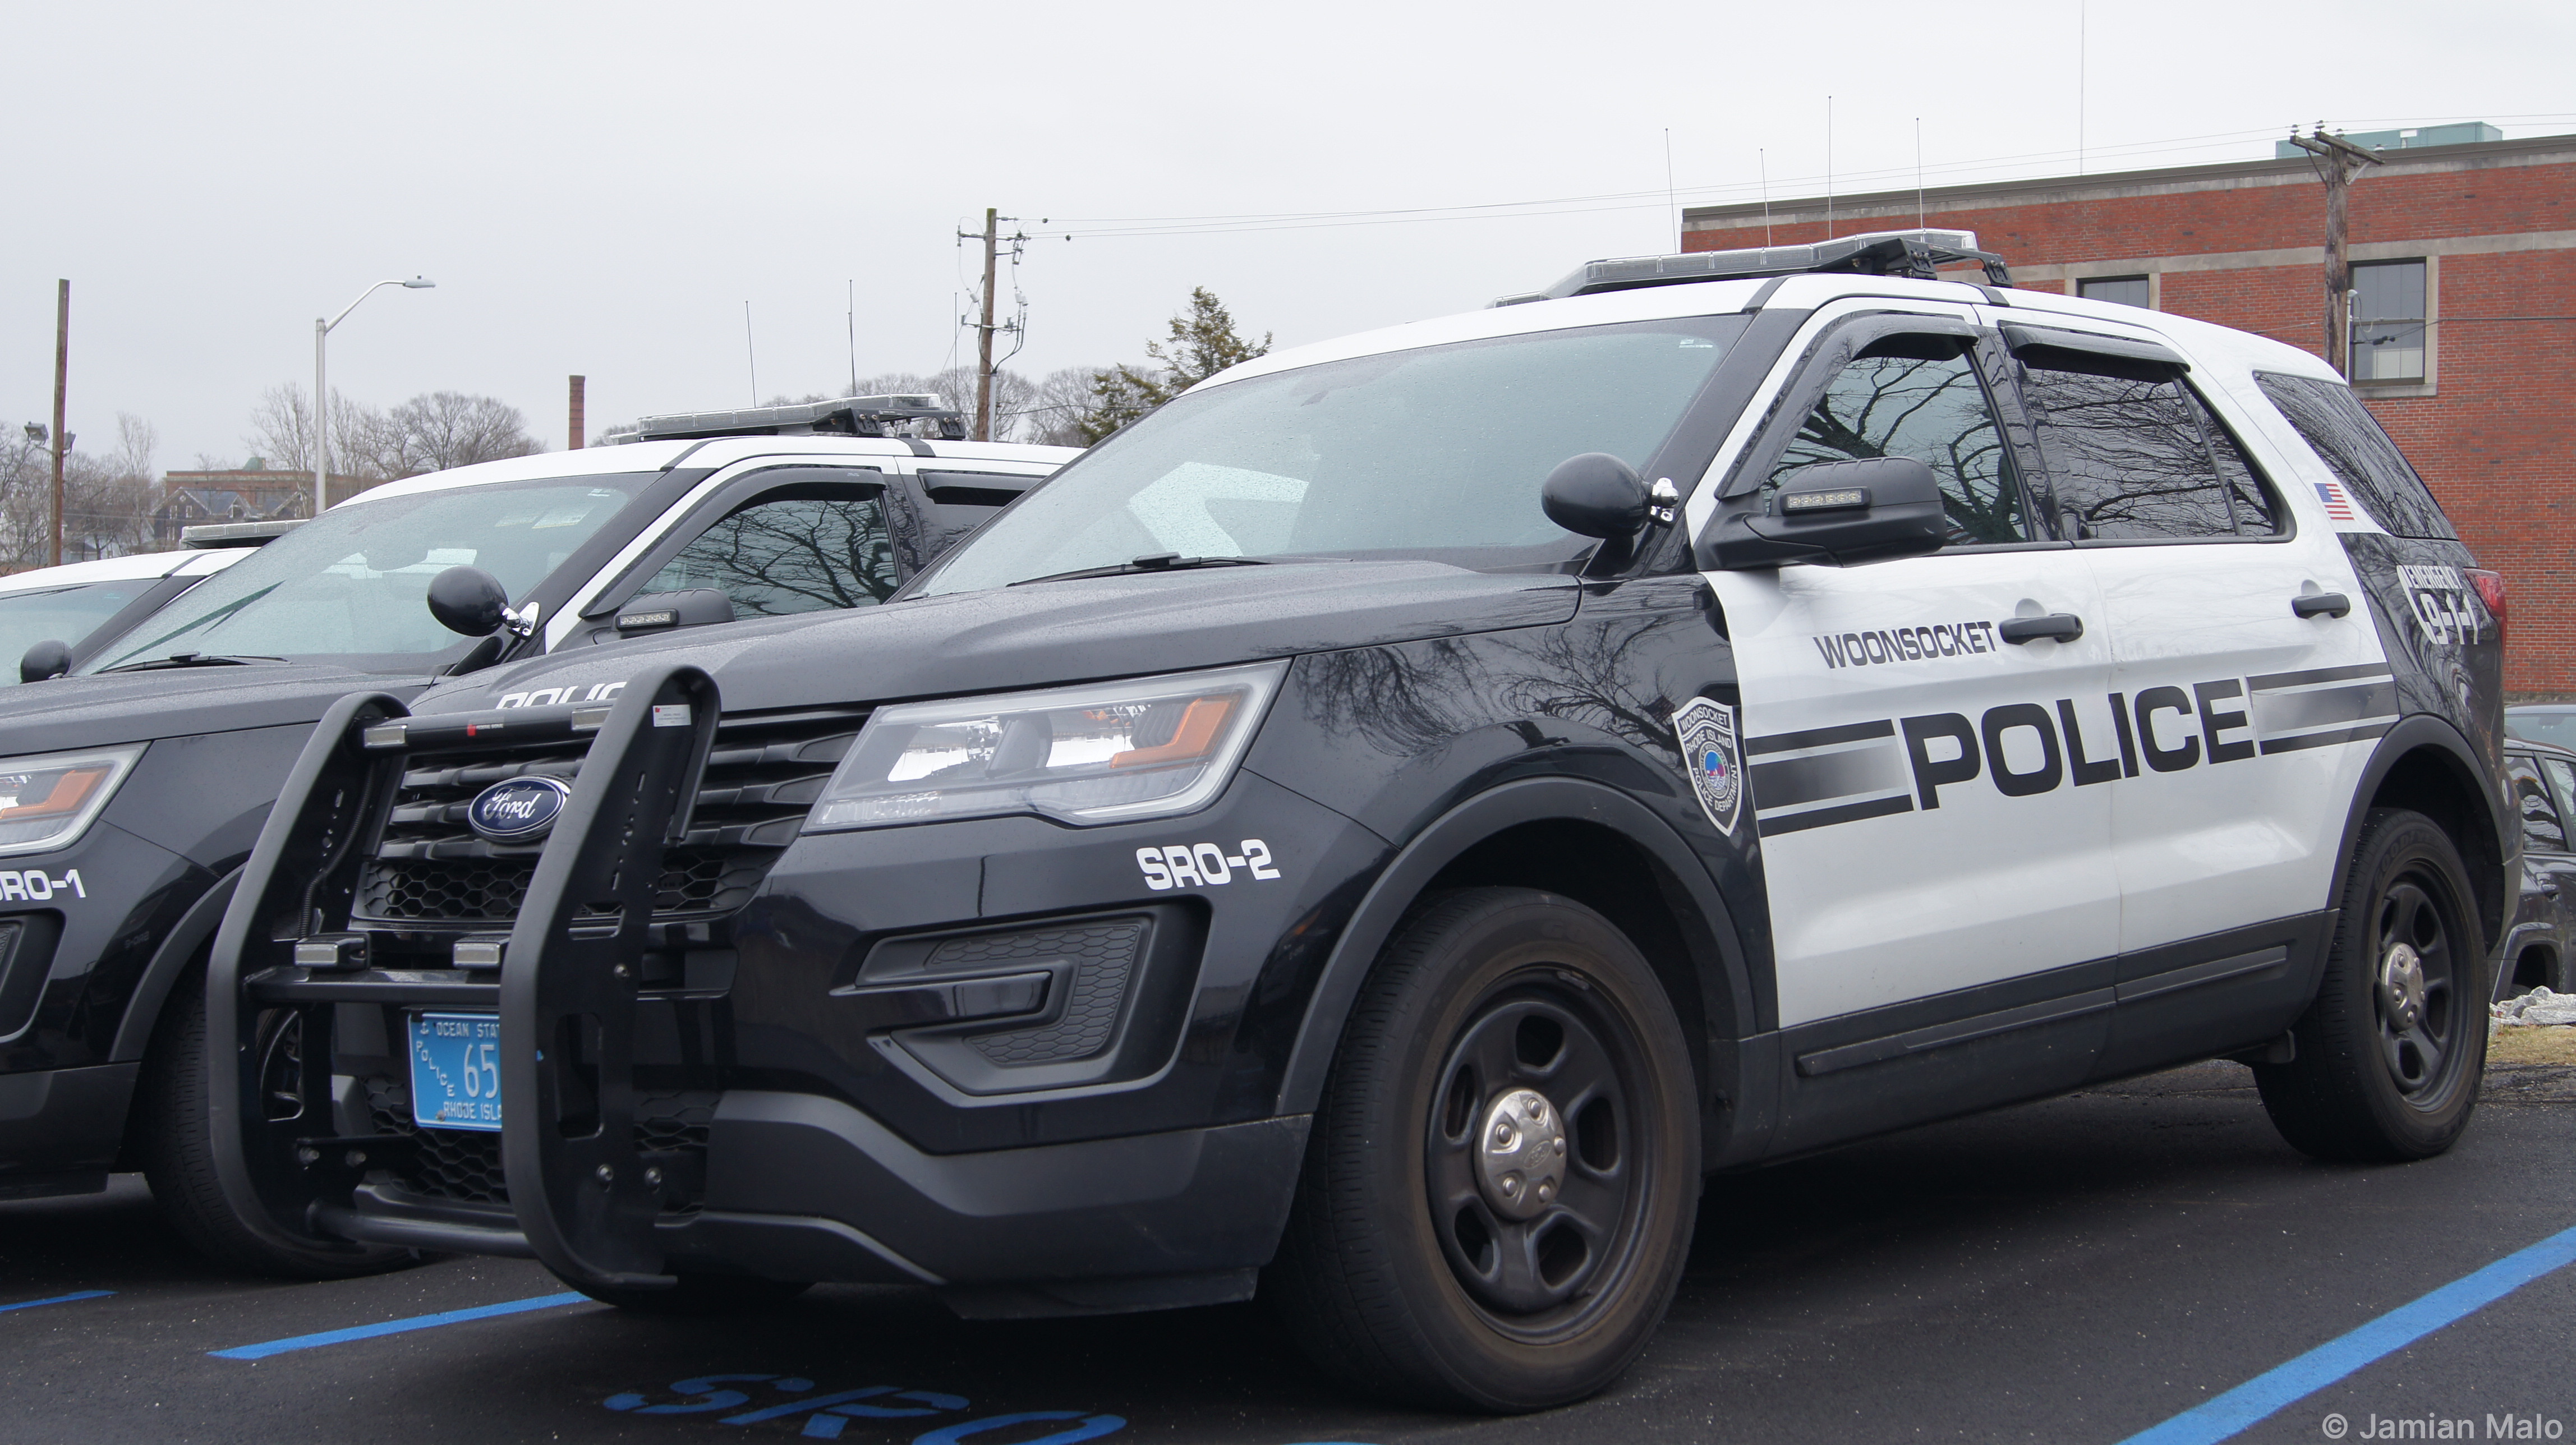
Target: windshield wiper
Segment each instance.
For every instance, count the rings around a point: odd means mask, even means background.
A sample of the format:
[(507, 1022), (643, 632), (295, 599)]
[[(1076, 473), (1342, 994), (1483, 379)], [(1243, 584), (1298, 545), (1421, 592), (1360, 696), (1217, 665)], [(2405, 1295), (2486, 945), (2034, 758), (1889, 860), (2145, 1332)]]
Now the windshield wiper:
[(145, 670), (160, 670), (197, 667), (250, 665), (285, 662), (282, 657), (259, 655), (232, 655), (190, 652), (174, 654), (163, 658), (117, 665), (100, 670), (100, 675)]
[(1266, 565), (1265, 559), (1239, 556), (1185, 557), (1175, 553), (1158, 553), (1138, 557), (1124, 563), (1069, 571), (1018, 580), (1006, 585), (1015, 586), (1062, 580), (1192, 569), (1214, 566)]

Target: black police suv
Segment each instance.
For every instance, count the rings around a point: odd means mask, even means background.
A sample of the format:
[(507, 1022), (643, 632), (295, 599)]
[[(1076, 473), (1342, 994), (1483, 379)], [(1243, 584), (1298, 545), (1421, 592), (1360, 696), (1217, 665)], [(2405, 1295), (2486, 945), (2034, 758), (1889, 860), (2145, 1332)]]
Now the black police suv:
[[(143, 1168), (160, 1202), (191, 1240), (238, 1264), (293, 1274), (361, 1268), (349, 1255), (254, 1239), (231, 1227), (204, 1151), (201, 976), (208, 946), (258, 831), (317, 718), (351, 691), (409, 696), (435, 676), (705, 622), (873, 605), (957, 537), (1072, 455), (1073, 451), (883, 434), (957, 419), (930, 398), (884, 398), (652, 422), (636, 444), (497, 462), (387, 484), (334, 508), (189, 589), (61, 678), (0, 693), (0, 1198), (100, 1189), (110, 1169)], [(369, 900), (388, 919), (436, 915), (442, 900), (399, 893)]]
[[(402, 698), (344, 698), (304, 749), (226, 913), (209, 988), (219, 1175), (244, 1229), (284, 1250), (527, 1253), (594, 1297), (648, 1310), (780, 1298), (816, 1280), (915, 1283), (970, 1317), (1122, 1311), (1271, 1296), (1319, 1362), (1363, 1387), (1452, 1407), (1530, 1410), (1600, 1389), (1643, 1348), (1683, 1266), (1702, 1175), (2200, 1057), (2246, 1058), (2284, 1135), (2319, 1157), (2409, 1159), (2447, 1148), (2468, 1121), (2518, 832), (2498, 796), (2502, 597), (2369, 414), (2316, 358), (2259, 338), (2136, 309), (2018, 291), (1965, 234), (1905, 233), (1778, 250), (1596, 264), (1524, 302), (1273, 355), (1220, 375), (1090, 451), (874, 610), (534, 658)], [(1957, 259), (1990, 263), (1981, 284), (1931, 278)]]

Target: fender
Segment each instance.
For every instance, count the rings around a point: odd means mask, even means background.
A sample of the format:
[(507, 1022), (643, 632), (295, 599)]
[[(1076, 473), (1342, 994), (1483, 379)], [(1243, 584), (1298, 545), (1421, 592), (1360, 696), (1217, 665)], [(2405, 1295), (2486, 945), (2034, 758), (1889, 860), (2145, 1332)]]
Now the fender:
[(174, 982), (216, 933), (243, 872), (239, 865), (219, 877), (190, 907), (160, 944), (129, 1000), (109, 1053), (111, 1062), (129, 1062), (142, 1058)]
[[(2451, 765), (2451, 770), (2472, 795), (2494, 835), (2495, 854), (2505, 867), (2493, 936), (2481, 940), (2491, 954), (2511, 922), (2511, 896), (2516, 885), (2513, 869), (2519, 854), (2518, 837), (2506, 831), (2508, 815), (2501, 805), (2497, 781), (2454, 724), (2433, 714), (2417, 714), (2401, 719), (2378, 743), (2353, 794), (2338, 851), (2331, 892), (2323, 907), (2330, 911), (2339, 906), (2342, 887), (2350, 869), (2371, 800), (2398, 762), (2416, 749), (2433, 748)], [(2479, 921), (2482, 932), (2488, 929), (2481, 907)]]
[[(1307, 1114), (1316, 1108), (1350, 1010), (1372, 966), (1414, 899), (1441, 870), (1473, 846), (1512, 826), (1539, 821), (1579, 821), (1608, 827), (1646, 851), (1656, 864), (1665, 894), (1690, 906), (1676, 909), (1686, 937), (1696, 930), (1709, 946), (1695, 951), (1711, 1055), (1709, 1091), (1732, 1100), (1747, 1086), (1766, 1087), (1772, 1082), (1757, 1068), (1724, 1068), (1719, 1047), (1754, 1032), (1755, 1006), (1743, 948), (1730, 911), (1700, 860), (1662, 819), (1633, 798), (1606, 785), (1572, 778), (1550, 777), (1510, 782), (1468, 799), (1419, 830), (1377, 877), (1345, 926), (1318, 980), (1284, 1075), (1276, 1113)], [(1768, 1121), (1773, 1112), (1766, 1098), (1745, 1100), (1744, 1118)]]

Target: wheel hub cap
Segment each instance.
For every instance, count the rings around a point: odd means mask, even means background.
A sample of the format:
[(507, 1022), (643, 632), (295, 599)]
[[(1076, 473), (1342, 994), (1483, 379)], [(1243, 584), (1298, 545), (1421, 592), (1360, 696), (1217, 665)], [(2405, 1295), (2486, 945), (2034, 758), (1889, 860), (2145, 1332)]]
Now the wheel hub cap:
[(2400, 943), (2391, 946), (2383, 959), (2379, 982), (2382, 1006), (2387, 1018), (2400, 1029), (2414, 1028), (2422, 1019), (2425, 999), (2425, 975), (2420, 957), (2411, 945)]
[(1495, 1213), (1512, 1220), (1530, 1219), (1554, 1202), (1565, 1176), (1567, 1148), (1561, 1117), (1542, 1094), (1526, 1088), (1510, 1090), (1496, 1098), (1486, 1111), (1476, 1152), (1482, 1194)]

